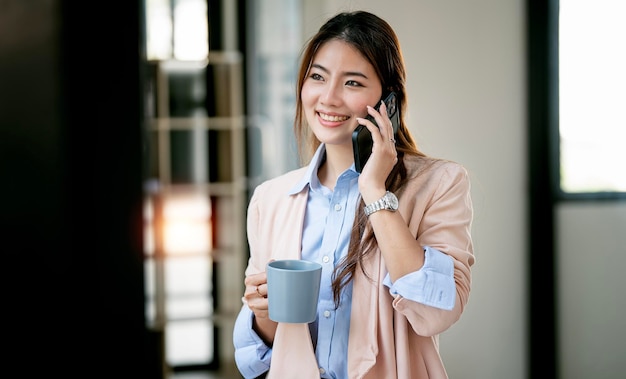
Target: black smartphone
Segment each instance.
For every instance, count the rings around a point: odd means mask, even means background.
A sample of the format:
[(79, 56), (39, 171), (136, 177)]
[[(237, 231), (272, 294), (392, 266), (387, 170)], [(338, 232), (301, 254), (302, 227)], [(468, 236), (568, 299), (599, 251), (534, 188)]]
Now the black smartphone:
[[(353, 152), (356, 171), (360, 173), (365, 165), (372, 151), (373, 142), (371, 134), (365, 125), (358, 125), (352, 135)], [(395, 140), (399, 123), (399, 113), (397, 105), (397, 98), (395, 93), (391, 92), (384, 100), (386, 107), (388, 116), (392, 122), (392, 126)], [(367, 119), (371, 121), (378, 126), (376, 122), (372, 116), (368, 114)], [(380, 101), (374, 109), (379, 110), (380, 106)]]

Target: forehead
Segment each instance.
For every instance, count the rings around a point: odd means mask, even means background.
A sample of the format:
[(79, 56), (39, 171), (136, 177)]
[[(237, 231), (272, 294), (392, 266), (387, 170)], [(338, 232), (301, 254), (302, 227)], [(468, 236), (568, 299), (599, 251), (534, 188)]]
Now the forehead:
[(333, 39), (322, 44), (312, 59), (313, 65), (319, 65), (330, 71), (340, 71), (361, 72), (367, 75), (368, 77), (375, 73), (374, 67), (369, 62), (356, 47), (342, 40)]

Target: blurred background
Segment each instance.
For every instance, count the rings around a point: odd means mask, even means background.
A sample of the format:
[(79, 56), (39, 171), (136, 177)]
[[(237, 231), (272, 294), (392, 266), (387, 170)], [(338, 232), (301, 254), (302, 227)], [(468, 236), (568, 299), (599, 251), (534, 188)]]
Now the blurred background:
[(5, 284), (6, 371), (26, 376), (54, 375), (99, 378), (240, 378), (233, 365), (232, 328), (241, 300), (247, 253), (245, 211), (251, 190), (262, 181), (299, 166), (292, 134), (295, 80), (301, 47), (326, 19), (343, 10), (367, 9), (386, 19), (398, 33), (408, 70), (408, 123), (423, 152), (462, 163), (470, 171), (475, 212), (473, 231), (476, 257), (470, 301), (461, 320), (441, 336), (441, 353), (451, 378), (621, 378), (626, 336), (626, 280), (621, 272), (626, 262), (626, 126), (626, 51), (625, 5), (621, 0), (479, 0), (384, 0), (134, 0), (119, 4), (49, 0), (0, 0), (0, 155)]

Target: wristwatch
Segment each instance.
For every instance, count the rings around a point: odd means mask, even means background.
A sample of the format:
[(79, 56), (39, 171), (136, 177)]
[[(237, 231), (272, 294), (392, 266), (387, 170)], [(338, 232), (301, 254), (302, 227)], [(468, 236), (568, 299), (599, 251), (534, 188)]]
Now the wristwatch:
[(368, 205), (364, 208), (365, 214), (368, 216), (377, 211), (382, 210), (396, 211), (398, 208), (398, 200), (396, 196), (391, 192), (387, 191), (383, 197), (376, 201)]

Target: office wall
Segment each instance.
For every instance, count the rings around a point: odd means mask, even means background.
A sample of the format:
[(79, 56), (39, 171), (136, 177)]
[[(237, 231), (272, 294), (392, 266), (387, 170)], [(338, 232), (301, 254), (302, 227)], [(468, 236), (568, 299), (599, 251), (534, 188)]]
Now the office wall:
[(624, 342), (626, 338), (626, 296), (624, 292), (626, 288), (626, 277), (623, 273), (626, 262), (626, 202), (584, 202), (559, 204), (556, 209), (556, 239), (558, 247), (557, 257), (558, 323), (559, 341), (561, 349), (560, 377), (570, 379), (615, 379), (624, 377), (623, 362), (626, 352)]
[(466, 166), (470, 173), (473, 186), (472, 193), (475, 209), (473, 232), (477, 260), (473, 272), (473, 287), (468, 306), (461, 320), (441, 337), (441, 353), (451, 378), (510, 379), (526, 378), (526, 345), (526, 274), (526, 209), (527, 205), (526, 172), (526, 152), (524, 2), (520, 0), (486, 0), (476, 1), (454, 0), (358, 0), (345, 1), (325, 0), (324, 5), (308, 4), (304, 14), (306, 36), (310, 36), (324, 20), (339, 10), (367, 9), (388, 20), (398, 33), (408, 67), (409, 125), (422, 149), (430, 154), (455, 160)]

